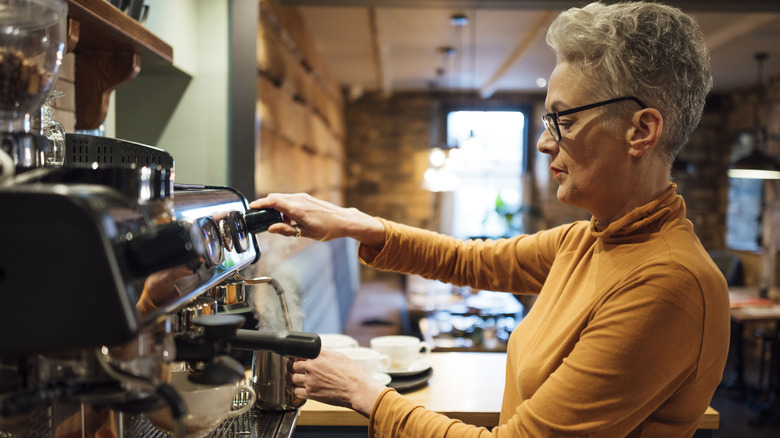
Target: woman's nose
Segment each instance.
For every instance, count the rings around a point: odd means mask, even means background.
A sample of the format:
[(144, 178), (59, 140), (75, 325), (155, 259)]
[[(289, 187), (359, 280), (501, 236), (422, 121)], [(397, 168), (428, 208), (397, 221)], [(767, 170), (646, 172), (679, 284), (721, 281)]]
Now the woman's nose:
[(557, 144), (547, 129), (544, 129), (537, 141), (537, 148), (540, 152), (552, 155), (557, 148)]

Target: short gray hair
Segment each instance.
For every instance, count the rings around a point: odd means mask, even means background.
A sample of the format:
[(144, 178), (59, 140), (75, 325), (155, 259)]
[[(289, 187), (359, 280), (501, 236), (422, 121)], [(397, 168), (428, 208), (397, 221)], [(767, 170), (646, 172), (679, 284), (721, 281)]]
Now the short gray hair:
[(670, 164), (700, 121), (706, 98), (712, 86), (710, 59), (700, 27), (694, 19), (677, 8), (656, 3), (630, 2), (607, 5), (596, 2), (581, 8), (572, 8), (560, 14), (548, 29), (547, 42), (556, 54), (557, 61), (579, 65), (595, 79), (594, 87), (591, 91), (596, 98), (604, 99), (625, 96), (634, 96), (650, 107), (658, 109), (664, 118), (664, 133), (661, 140), (663, 158)]

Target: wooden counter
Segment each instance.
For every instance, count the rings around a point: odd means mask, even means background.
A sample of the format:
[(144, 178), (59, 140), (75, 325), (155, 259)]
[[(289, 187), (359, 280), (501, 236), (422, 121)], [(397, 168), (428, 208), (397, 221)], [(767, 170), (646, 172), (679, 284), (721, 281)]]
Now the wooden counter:
[[(433, 374), (427, 386), (403, 394), (410, 400), (449, 417), (459, 419), (465, 423), (488, 427), (492, 427), (498, 424), (505, 378), (505, 353), (447, 352), (445, 353), (431, 353), (429, 360), (433, 369)], [(367, 426), (367, 419), (354, 411), (309, 400), (301, 407), (297, 425), (302, 426)], [(709, 406), (699, 425), (699, 429), (717, 429), (719, 425), (719, 413)]]

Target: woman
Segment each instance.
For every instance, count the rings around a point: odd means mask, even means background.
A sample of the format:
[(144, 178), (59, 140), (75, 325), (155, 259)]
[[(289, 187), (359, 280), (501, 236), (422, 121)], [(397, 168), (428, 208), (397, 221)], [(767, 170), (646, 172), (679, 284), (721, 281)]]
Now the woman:
[(720, 380), (728, 348), (729, 323), (727, 285), (695, 235), (670, 176), (670, 164), (699, 121), (711, 80), (709, 59), (698, 24), (677, 9), (653, 3), (624, 3), (607, 6), (597, 3), (563, 12), (551, 25), (547, 39), (558, 60), (550, 78), (546, 104), (551, 113), (544, 116), (545, 129), (536, 147), (550, 156), (559, 201), (588, 210), (593, 218), (529, 235), (495, 241), (461, 241), (372, 217), (355, 210), (340, 208), (304, 195), (274, 195), (252, 202), (251, 208), (279, 208), (292, 222), (272, 226), (268, 231), (323, 240), (349, 236), (359, 241), (361, 262), (376, 268), (410, 273), (480, 289), (539, 294), (533, 308), (511, 335), (508, 346), (505, 389), (499, 425), (491, 430), (467, 425), (416, 406), (393, 390), (365, 377), (342, 355), (325, 349), (317, 359), (295, 362), (293, 380), (298, 396), (349, 407), (369, 417), (369, 434), (380, 437), (497, 436), (692, 436)]

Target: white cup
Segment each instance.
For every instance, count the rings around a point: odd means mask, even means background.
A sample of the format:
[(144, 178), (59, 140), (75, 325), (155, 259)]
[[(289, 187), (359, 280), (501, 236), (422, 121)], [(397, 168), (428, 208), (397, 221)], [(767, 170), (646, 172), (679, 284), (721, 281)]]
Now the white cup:
[(330, 334), (318, 334), (321, 340), (321, 344), (323, 348), (333, 349), (337, 349), (352, 348), (360, 346), (359, 345), (357, 340), (347, 335), (335, 333)]
[(408, 369), (411, 364), (418, 360), (426, 357), (430, 354), (431, 348), (428, 343), (421, 341), (416, 337), (412, 336), (398, 335), (382, 336), (371, 339), (370, 344), (371, 348), (390, 357), (391, 361), (389, 371), (400, 371)]
[[(193, 438), (204, 437), (214, 430), (225, 419), (235, 417), (249, 411), (254, 404), (256, 399), (255, 391), (247, 385), (237, 385), (228, 384), (217, 386), (199, 384), (189, 381), (187, 372), (174, 372), (170, 383), (177, 391), (187, 408), (186, 421), (186, 438)], [(147, 412), (147, 416), (152, 424), (166, 432), (173, 433), (178, 420), (173, 419), (169, 407), (165, 406), (151, 412)], [(233, 399), (244, 391), (250, 394), (250, 401), (237, 410), (232, 411)]]
[(375, 376), (376, 374), (385, 370), (390, 366), (391, 361), (390, 357), (370, 348), (364, 347), (352, 347), (339, 350), (363, 368), (364, 371), (370, 376)]

